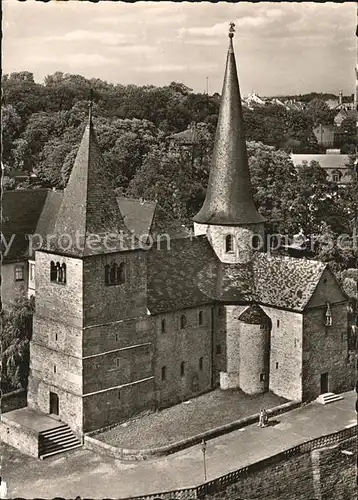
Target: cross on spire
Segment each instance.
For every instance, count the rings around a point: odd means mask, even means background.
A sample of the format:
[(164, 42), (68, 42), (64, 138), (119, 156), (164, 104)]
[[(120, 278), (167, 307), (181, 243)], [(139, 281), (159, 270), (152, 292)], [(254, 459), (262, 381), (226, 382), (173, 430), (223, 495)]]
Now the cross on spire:
[(229, 37), (231, 40), (234, 36), (235, 30), (235, 24), (234, 22), (230, 22), (229, 25)]

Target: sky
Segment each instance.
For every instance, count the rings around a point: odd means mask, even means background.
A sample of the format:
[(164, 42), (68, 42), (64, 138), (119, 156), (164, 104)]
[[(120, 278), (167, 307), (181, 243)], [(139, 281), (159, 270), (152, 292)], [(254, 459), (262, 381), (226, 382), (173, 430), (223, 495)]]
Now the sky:
[(196, 3), (146, 2), (126, 3), (103, 0), (97, 3), (80, 0), (55, 0), (45, 3), (34, 0), (3, 0), (3, 74), (26, 70), (34, 73), (35, 80), (41, 82), (46, 75), (59, 71), (103, 79), (112, 83), (162, 86), (174, 81), (183, 83), (197, 92), (204, 92), (208, 81), (209, 94), (221, 91), (228, 41), (227, 37), (229, 22), (233, 21), (236, 25), (234, 44), (241, 88), (244, 96), (254, 91), (263, 96), (296, 94), (314, 91), (350, 94), (354, 92), (356, 53), (356, 7), (354, 2), (339, 4), (331, 3), (241, 2), (237, 4), (200, 2)]

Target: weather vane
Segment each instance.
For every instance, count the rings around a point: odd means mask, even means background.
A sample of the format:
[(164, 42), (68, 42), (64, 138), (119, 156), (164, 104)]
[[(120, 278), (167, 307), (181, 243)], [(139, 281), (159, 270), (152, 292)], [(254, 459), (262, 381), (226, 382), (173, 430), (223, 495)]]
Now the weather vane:
[(229, 27), (229, 38), (233, 38), (234, 37), (235, 29), (235, 24), (234, 22), (230, 22)]

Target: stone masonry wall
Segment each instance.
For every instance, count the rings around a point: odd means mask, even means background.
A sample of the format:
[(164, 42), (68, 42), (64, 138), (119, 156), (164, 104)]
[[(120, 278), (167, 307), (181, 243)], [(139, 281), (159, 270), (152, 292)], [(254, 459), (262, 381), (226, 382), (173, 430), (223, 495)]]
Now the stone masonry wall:
[(214, 382), (216, 388), (220, 385), (220, 372), (226, 372), (227, 368), (227, 345), (226, 337), (227, 323), (225, 307), (220, 305), (216, 305), (213, 309), (212, 317), (214, 333), (214, 344), (213, 348), (214, 350), (213, 354), (214, 366), (213, 368), (214, 372)]
[(280, 396), (290, 400), (300, 400), (302, 397), (302, 339), (303, 319), (302, 314), (263, 306), (262, 308), (272, 321), (269, 378), (269, 389)]
[(50, 391), (56, 393), (59, 397), (59, 418), (69, 425), (77, 434), (81, 435), (83, 427), (82, 397), (64, 390), (59, 386), (49, 384), (35, 377), (31, 377), (29, 380), (28, 395), (28, 406), (39, 410), (44, 413), (49, 414), (49, 395)]
[[(323, 275), (317, 288), (308, 305), (304, 320), (303, 365), (303, 391), (305, 400), (315, 399), (321, 392), (321, 374), (328, 373), (328, 392), (343, 392), (353, 388), (356, 380), (356, 372), (354, 364), (348, 362), (348, 348), (347, 327), (348, 323), (347, 308), (347, 302), (331, 272), (326, 270)], [(332, 315), (332, 326), (325, 327), (326, 300), (330, 302)]]
[[(254, 235), (260, 236), (262, 244), (264, 244), (264, 224), (250, 224), (252, 225), (240, 226), (228, 226), (208, 225), (206, 233), (211, 244), (220, 261), (227, 263), (247, 262), (251, 259), (253, 252), (252, 243), (252, 239)], [(233, 252), (226, 252), (226, 245), (225, 240), (227, 235), (232, 235), (234, 239), (234, 248)]]
[[(84, 290), (83, 297), (84, 319), (84, 326), (98, 325), (107, 324), (111, 322), (146, 315), (146, 256), (144, 251), (136, 251), (134, 252), (125, 252), (117, 254), (101, 255), (84, 259)], [(126, 275), (125, 283), (115, 286), (105, 286), (105, 265), (114, 261), (118, 264), (125, 263)], [(84, 347), (87, 341), (84, 337)]]
[[(49, 318), (53, 322), (48, 326), (53, 329), (54, 322), (62, 323), (76, 327), (82, 327), (83, 321), (82, 305), (83, 299), (82, 260), (73, 258), (58, 256), (48, 253), (36, 251), (36, 314), (43, 318)], [(50, 261), (65, 263), (67, 268), (66, 279), (66, 285), (59, 284), (55, 282), (50, 281)]]
[(82, 359), (73, 356), (69, 356), (59, 351), (52, 350), (38, 344), (32, 343), (30, 347), (30, 368), (31, 376), (42, 380), (48, 384), (60, 387), (65, 391), (71, 392), (80, 396), (82, 395)]
[(115, 389), (99, 392), (84, 396), (83, 400), (84, 422), (84, 432), (88, 432), (102, 428), (115, 423), (120, 423), (141, 412), (154, 410), (153, 393), (154, 395), (154, 379), (151, 377), (141, 382), (135, 383)]
[(152, 361), (152, 344), (145, 344), (132, 348), (127, 348), (88, 358), (83, 359), (83, 390), (84, 394), (98, 391), (141, 380), (152, 376), (153, 372)]
[(328, 391), (337, 393), (347, 391), (353, 389), (355, 383), (356, 375), (355, 366), (348, 363), (347, 315), (346, 304), (331, 304), (332, 318), (332, 327), (324, 327), (325, 313), (325, 306), (309, 309), (306, 313), (304, 319), (304, 336), (305, 338), (303, 356), (303, 392), (304, 400), (312, 400), (319, 396), (321, 392), (321, 373), (328, 373)]
[[(146, 277), (146, 252), (134, 251), (84, 258), (84, 292), (83, 296), (84, 318), (83, 347), (84, 426), (85, 430), (94, 430), (126, 419), (144, 410), (153, 410), (155, 397), (153, 379), (153, 336), (152, 319), (147, 315), (146, 292), (147, 288)], [(113, 286), (105, 285), (105, 266), (113, 262), (125, 264), (125, 283)]]
[[(155, 316), (156, 341), (155, 350), (155, 375), (157, 395), (157, 406), (162, 407), (172, 405), (209, 390), (212, 388), (212, 346), (211, 307), (203, 306), (204, 307), (189, 309)], [(180, 318), (183, 314), (186, 318), (186, 328), (180, 329)], [(199, 326), (199, 311), (202, 311), (203, 324)], [(162, 319), (165, 319), (165, 333), (161, 332)], [(184, 361), (184, 374), (181, 376), (181, 365)], [(165, 379), (162, 381), (162, 370), (165, 366)], [(202, 368), (200, 368), (200, 358), (202, 358)]]

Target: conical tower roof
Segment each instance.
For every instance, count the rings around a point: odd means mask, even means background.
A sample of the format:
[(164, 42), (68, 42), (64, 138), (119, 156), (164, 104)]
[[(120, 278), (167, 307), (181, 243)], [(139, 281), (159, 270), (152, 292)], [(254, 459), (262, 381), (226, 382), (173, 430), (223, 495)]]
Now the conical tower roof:
[(137, 246), (137, 240), (130, 234), (123, 221), (113, 187), (106, 175), (106, 168), (99, 147), (92, 121), (92, 114), (90, 105), (89, 119), (83, 135), (69, 180), (64, 192), (63, 199), (57, 218), (53, 237), (47, 246), (48, 249), (64, 254), (79, 256), (84, 256), (115, 252), (132, 249)]
[(201, 209), (194, 219), (196, 223), (223, 225), (238, 225), (264, 222), (263, 217), (259, 214), (254, 204), (248, 164), (241, 99), (235, 58), (232, 40), (233, 36), (233, 29), (231, 25), (229, 36), (229, 45), (222, 93), (211, 168), (205, 201)]

